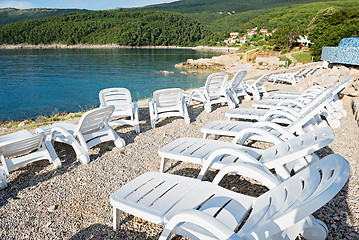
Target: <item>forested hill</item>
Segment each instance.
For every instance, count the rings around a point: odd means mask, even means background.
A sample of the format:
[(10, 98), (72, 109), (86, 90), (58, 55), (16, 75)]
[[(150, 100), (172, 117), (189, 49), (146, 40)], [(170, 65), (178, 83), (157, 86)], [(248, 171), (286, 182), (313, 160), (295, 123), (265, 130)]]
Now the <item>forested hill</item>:
[(0, 44), (18, 44), (22, 43), (33, 44), (50, 44), (54, 43), (71, 44), (110, 44), (112, 43), (127, 46), (147, 46), (151, 45), (166, 46), (170, 45), (183, 46), (192, 46), (200, 43), (206, 44), (208, 40), (212, 38), (212, 33), (195, 20), (187, 17), (179, 13), (175, 13), (159, 11), (120, 11), (98, 11), (85, 14), (76, 13), (10, 24), (0, 27)]
[[(295, 5), (284, 7), (249, 11), (238, 14), (232, 15), (217, 19), (213, 17), (210, 20), (202, 14), (196, 18), (214, 32), (227, 33), (233, 31), (244, 32), (248, 29), (255, 27), (272, 29), (287, 25), (291, 25), (298, 26), (303, 31), (305, 31), (311, 21), (318, 11), (331, 7), (338, 9), (344, 9), (348, 11), (359, 12), (359, 7), (358, 0), (345, 0), (341, 1), (321, 2), (306, 4)], [(192, 14), (188, 16), (196, 16)]]
[(234, 13), (243, 12), (251, 10), (263, 9), (267, 9), (292, 5), (297, 4), (302, 4), (316, 2), (324, 2), (330, 0), (182, 0), (174, 2), (147, 6), (138, 9), (155, 10), (163, 10), (176, 12), (187, 13), (201, 13), (205, 12), (210, 13), (225, 12)]
[(22, 21), (37, 19), (45, 17), (49, 17), (63, 14), (74, 13), (86, 13), (90, 12), (89, 10), (73, 9), (51, 9), (43, 8), (23, 9), (7, 8), (3, 8), (1, 9), (0, 10), (0, 26), (5, 25), (11, 23)]

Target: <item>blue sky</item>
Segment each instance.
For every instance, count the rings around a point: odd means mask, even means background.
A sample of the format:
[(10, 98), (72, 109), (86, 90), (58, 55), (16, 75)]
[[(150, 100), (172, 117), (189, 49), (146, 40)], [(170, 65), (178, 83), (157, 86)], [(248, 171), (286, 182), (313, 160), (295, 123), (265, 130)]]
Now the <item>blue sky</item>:
[(22, 9), (33, 8), (74, 8), (95, 10), (119, 8), (139, 7), (142, 6), (162, 3), (166, 3), (176, 1), (174, 0), (18, 0), (20, 1), (14, 0), (0, 0), (0, 8), (4, 8), (9, 7)]

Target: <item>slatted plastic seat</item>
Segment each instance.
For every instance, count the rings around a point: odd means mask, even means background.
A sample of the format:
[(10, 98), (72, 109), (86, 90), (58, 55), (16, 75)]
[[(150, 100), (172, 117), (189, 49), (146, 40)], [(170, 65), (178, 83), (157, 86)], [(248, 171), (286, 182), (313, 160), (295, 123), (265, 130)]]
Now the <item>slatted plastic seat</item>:
[(255, 158), (259, 157), (262, 151), (259, 149), (252, 148), (239, 145), (228, 142), (219, 141), (207, 139), (189, 138), (179, 138), (163, 147), (159, 151), (159, 155), (161, 158), (161, 167), (160, 171), (163, 172), (165, 164), (168, 159), (173, 159), (181, 161), (189, 162), (203, 165), (206, 160), (210, 155), (213, 150), (220, 148), (229, 148), (240, 149), (247, 153)]
[(7, 187), (6, 178), (10, 176), (10, 172), (15, 169), (19, 167), (35, 161), (46, 160), (53, 164), (55, 168), (61, 167), (61, 163), (55, 152), (52, 145), (51, 146), (51, 141), (47, 141), (45, 135), (41, 133), (33, 134), (26, 130), (22, 130), (5, 136), (0, 136), (0, 158), (1, 162), (0, 169), (0, 189)]
[[(111, 195), (110, 202), (113, 207), (113, 225), (115, 232), (119, 226), (120, 210), (152, 222), (163, 225), (165, 228), (161, 235), (160, 239), (168, 239), (173, 233), (194, 239), (261, 239), (278, 238), (295, 239), (300, 233), (307, 239), (325, 239), (328, 231), (324, 223), (314, 218), (310, 215), (333, 198), (340, 190), (348, 179), (350, 170), (348, 162), (339, 155), (330, 155), (310, 165), (293, 176), (282, 182), (272, 174), (260, 163), (244, 162), (228, 165), (220, 171), (212, 182), (208, 182), (181, 176), (155, 172), (146, 173), (129, 182)], [(258, 180), (270, 190), (257, 198), (234, 192), (219, 186), (220, 181), (229, 173), (233, 173)]]
[(204, 108), (206, 112), (212, 112), (212, 104), (218, 104), (227, 103), (230, 109), (234, 108), (236, 103), (233, 99), (232, 92), (227, 90), (226, 83), (229, 76), (225, 73), (213, 73), (208, 76), (206, 82), (205, 86), (191, 91), (184, 93), (184, 97), (188, 98), (188, 106), (194, 100), (204, 103)]
[(109, 89), (104, 89), (99, 92), (99, 96), (101, 107), (112, 105), (116, 108), (115, 109), (112, 115), (112, 119), (109, 123), (110, 126), (115, 126), (130, 125), (136, 128), (135, 129), (136, 133), (140, 133), (137, 102), (132, 102), (131, 94), (129, 90), (125, 88), (107, 88)]
[[(316, 156), (312, 154), (316, 151), (326, 146), (334, 140), (334, 134), (331, 128), (318, 128), (297, 137), (292, 136), (291, 138), (285, 141), (271, 135), (272, 142), (276, 145), (266, 149), (262, 149), (252, 148), (232, 143), (215, 140), (190, 138), (180, 138), (166, 145), (159, 150), (159, 155), (161, 158), (161, 165), (160, 172), (164, 171), (165, 164), (168, 159), (173, 159), (179, 161), (190, 162), (203, 165), (202, 169), (198, 176), (201, 179), (210, 168), (220, 169), (229, 164), (239, 161), (252, 161), (254, 162), (258, 160), (270, 169), (275, 169), (277, 173), (283, 178), (288, 178), (291, 171), (296, 171), (302, 167), (307, 165), (309, 161), (312, 161)], [(258, 134), (259, 138), (264, 136)], [(290, 163), (287, 167), (286, 163)], [(244, 137), (249, 138), (250, 136)]]
[(185, 119), (185, 123), (188, 124), (190, 123), (190, 120), (185, 102), (183, 97), (183, 93), (182, 89), (178, 88), (172, 88), (168, 89), (164, 89), (155, 91), (153, 95), (153, 99), (149, 98), (148, 100), (149, 104), (150, 118), (152, 128), (155, 128), (155, 124), (157, 120), (161, 118), (172, 117), (182, 117)]
[(93, 147), (101, 143), (109, 141), (113, 141), (116, 147), (120, 148), (124, 146), (125, 144), (124, 140), (118, 136), (108, 123), (108, 121), (114, 110), (114, 106), (110, 105), (111, 106), (102, 107), (89, 111), (82, 116), (78, 124), (65, 123), (65, 122), (53, 124), (45, 128), (39, 128), (38, 131), (43, 131), (47, 134), (49, 139), (63, 143), (68, 144), (72, 146), (78, 158), (82, 164), (88, 163), (90, 159), (88, 155), (88, 150)]

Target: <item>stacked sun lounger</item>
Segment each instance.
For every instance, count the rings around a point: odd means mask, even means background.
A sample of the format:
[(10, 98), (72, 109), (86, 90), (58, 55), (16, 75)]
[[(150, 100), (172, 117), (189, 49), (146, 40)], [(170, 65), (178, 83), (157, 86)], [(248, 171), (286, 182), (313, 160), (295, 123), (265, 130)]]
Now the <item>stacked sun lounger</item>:
[[(328, 145), (334, 138), (334, 132), (327, 126), (328, 118), (338, 116), (336, 112), (342, 112), (339, 101), (335, 97), (350, 80), (345, 78), (332, 88), (322, 89), (311, 96), (311, 101), (303, 101), (295, 105), (283, 105), (292, 115), (288, 115), (284, 110), (270, 114), (276, 116), (257, 123), (241, 122), (244, 127), (236, 130), (236, 141), (230, 142), (209, 139), (181, 138), (161, 148), (158, 152), (162, 159), (160, 172), (146, 173), (129, 182), (111, 195), (110, 202), (113, 207), (113, 226), (115, 231), (119, 226), (119, 215), (121, 210), (165, 227), (159, 239), (169, 239), (173, 233), (194, 239), (294, 239), (300, 234), (306, 239), (326, 239), (328, 230), (323, 222), (315, 218), (311, 214), (331, 199), (343, 187), (349, 176), (349, 163), (338, 154), (329, 155), (321, 159), (314, 152)], [(231, 191), (219, 186), (219, 183), (228, 172), (256, 179), (270, 190), (257, 198)], [(202, 166), (198, 179), (163, 173), (167, 159), (196, 163)], [(264, 149), (259, 149), (246, 144), (247, 140), (272, 142), (274, 146)], [(220, 169), (212, 182), (200, 181), (210, 168)], [(216, 135), (225, 135), (221, 130), (229, 132), (240, 126), (216, 128)], [(287, 118), (286, 127), (271, 119)], [(214, 128), (218, 126), (213, 123), (209, 123)]]
[(299, 69), (298, 71), (290, 73), (274, 74), (272, 74), (268, 80), (269, 81), (273, 82), (273, 84), (276, 83), (280, 82), (281, 83), (288, 83), (294, 86), (302, 79), (312, 74), (319, 69), (323, 67), (319, 65), (314, 67), (305, 69)]

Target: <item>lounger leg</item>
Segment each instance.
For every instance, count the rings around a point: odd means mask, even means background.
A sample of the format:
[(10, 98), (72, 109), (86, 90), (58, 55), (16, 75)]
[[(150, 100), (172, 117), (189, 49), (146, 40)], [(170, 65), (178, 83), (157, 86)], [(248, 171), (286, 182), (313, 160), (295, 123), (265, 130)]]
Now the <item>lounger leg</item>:
[(113, 210), (113, 230), (116, 231), (117, 231), (117, 229), (119, 226), (120, 214), (120, 210), (114, 207)]
[(135, 127), (135, 130), (138, 135), (140, 132), (140, 128), (138, 124), (137, 124), (133, 127)]
[(0, 189), (3, 189), (7, 187), (6, 177), (6, 173), (5, 172), (1, 167), (0, 165)]
[(212, 111), (211, 104), (206, 102), (204, 104), (204, 108), (207, 113), (210, 113)]
[(53, 147), (53, 146), (50, 141), (46, 141), (44, 142), (47, 149), (49, 153), (50, 157), (52, 161), (49, 161), (54, 164), (54, 166), (56, 169), (61, 167), (61, 162), (56, 153)]
[(306, 221), (302, 234), (305, 239), (312, 240), (325, 240), (327, 237), (328, 233), (328, 229), (324, 222), (323, 222), (320, 220), (316, 219), (312, 216), (310, 216), (305, 219)]
[(162, 156), (161, 161), (160, 172), (164, 172), (164, 168), (167, 161), (167, 159), (163, 157)]

